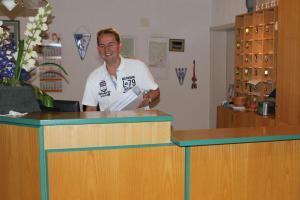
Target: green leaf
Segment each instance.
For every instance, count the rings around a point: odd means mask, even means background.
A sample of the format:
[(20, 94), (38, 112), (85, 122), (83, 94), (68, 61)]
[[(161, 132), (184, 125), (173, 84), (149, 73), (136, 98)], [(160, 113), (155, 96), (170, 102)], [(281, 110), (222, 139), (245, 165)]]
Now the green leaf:
[(43, 106), (48, 107), (54, 107), (54, 101), (53, 97), (52, 97), (43, 91), (39, 88), (29, 83), (23, 82), (21, 83), (24, 85), (26, 85), (32, 87), (35, 93), (36, 98)]
[(64, 74), (68, 75), (68, 74), (64, 68), (60, 65), (55, 63), (50, 62), (47, 62), (39, 64), (38, 68), (39, 67), (46, 66), (50, 66), (48, 65), (53, 66), (54, 65), (55, 66), (62, 70), (64, 73)]
[(18, 47), (18, 55), (16, 63), (15, 73), (15, 77), (13, 77), (17, 80), (20, 80), (21, 68), (21, 61), (23, 56), (24, 44), (24, 40), (19, 40)]
[(39, 100), (43, 106), (48, 107), (54, 107), (54, 101), (53, 97), (50, 96), (43, 91), (38, 88), (31, 85), (33, 88), (34, 89), (37, 100)]

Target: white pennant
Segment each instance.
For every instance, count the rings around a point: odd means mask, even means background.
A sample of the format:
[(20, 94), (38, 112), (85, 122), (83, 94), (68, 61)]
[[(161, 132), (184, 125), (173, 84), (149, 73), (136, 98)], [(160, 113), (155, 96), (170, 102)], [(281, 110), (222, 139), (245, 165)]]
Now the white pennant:
[(10, 11), (14, 9), (17, 4), (16, 4), (14, 0), (2, 0), (2, 4)]
[(87, 50), (88, 46), (90, 41), (91, 35), (90, 33), (74, 33), (74, 37), (76, 46), (78, 50), (79, 55), (82, 61), (83, 60), (84, 60)]

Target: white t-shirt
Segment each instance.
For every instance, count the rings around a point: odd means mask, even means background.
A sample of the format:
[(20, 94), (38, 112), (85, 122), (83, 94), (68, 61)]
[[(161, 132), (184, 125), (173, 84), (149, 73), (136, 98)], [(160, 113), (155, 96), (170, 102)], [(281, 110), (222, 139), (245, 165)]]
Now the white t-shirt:
[(138, 60), (123, 58), (122, 56), (120, 65), (117, 70), (117, 79), (109, 74), (106, 67), (105, 63), (101, 66), (93, 71), (89, 76), (86, 83), (85, 90), (83, 97), (82, 104), (89, 106), (96, 106), (99, 104), (101, 110), (103, 111), (110, 106), (110, 104), (117, 100), (122, 94), (126, 92), (132, 88), (136, 85), (140, 88), (142, 92), (151, 90), (155, 90), (158, 88), (158, 84), (155, 82), (151, 73), (147, 66), (142, 62)]

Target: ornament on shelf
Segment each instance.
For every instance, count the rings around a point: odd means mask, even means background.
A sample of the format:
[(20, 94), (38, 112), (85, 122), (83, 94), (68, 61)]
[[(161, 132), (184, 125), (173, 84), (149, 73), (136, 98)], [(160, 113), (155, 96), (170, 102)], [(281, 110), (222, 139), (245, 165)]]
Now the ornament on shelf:
[(254, 11), (255, 6), (256, 4), (255, 0), (246, 0), (246, 7), (248, 12), (250, 12)]

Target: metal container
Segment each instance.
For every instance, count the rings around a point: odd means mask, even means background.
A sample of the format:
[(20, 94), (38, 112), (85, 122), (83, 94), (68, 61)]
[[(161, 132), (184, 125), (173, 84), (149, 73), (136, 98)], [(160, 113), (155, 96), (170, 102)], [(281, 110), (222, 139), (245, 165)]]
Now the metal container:
[(275, 113), (275, 102), (273, 101), (261, 101), (263, 102), (259, 102), (258, 105), (258, 114), (265, 116), (274, 115)]

